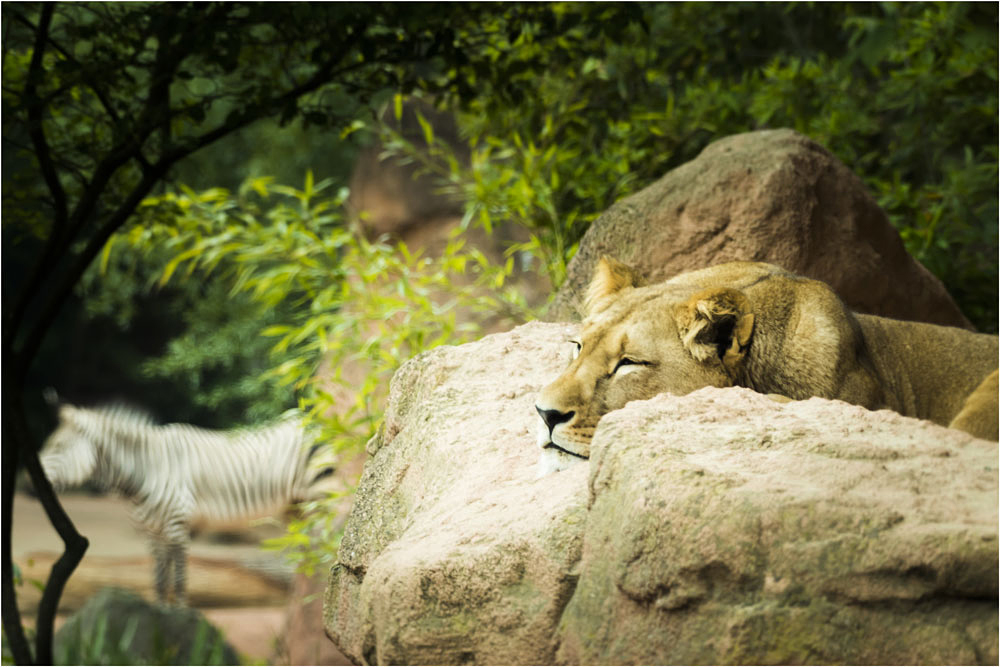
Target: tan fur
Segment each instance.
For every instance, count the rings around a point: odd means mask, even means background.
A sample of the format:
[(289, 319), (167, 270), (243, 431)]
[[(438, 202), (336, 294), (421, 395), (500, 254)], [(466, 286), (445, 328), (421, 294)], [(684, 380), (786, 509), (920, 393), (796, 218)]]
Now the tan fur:
[(735, 262), (683, 274), (657, 285), (643, 286), (634, 271), (607, 257), (599, 263), (586, 299), (587, 313), (579, 336), (580, 352), (566, 371), (539, 394), (537, 408), (559, 416), (552, 428), (542, 423), (539, 440), (542, 447), (566, 459), (587, 457), (596, 424), (603, 415), (633, 400), (650, 398), (661, 393), (685, 394), (705, 386), (741, 386), (798, 400), (816, 396), (841, 400), (875, 410), (884, 408), (961, 429), (980, 437), (997, 440), (997, 337), (954, 328), (851, 313), (826, 284), (792, 274), (765, 263)]
[(980, 438), (997, 440), (1000, 415), (998, 408), (998, 371), (993, 371), (966, 400), (962, 409), (950, 423), (950, 427), (970, 433)]
[(628, 266), (610, 257), (603, 257), (599, 262), (591, 281), (584, 302), (584, 308), (589, 312), (596, 310), (605, 297), (627, 287), (640, 287), (645, 283), (640, 275)]

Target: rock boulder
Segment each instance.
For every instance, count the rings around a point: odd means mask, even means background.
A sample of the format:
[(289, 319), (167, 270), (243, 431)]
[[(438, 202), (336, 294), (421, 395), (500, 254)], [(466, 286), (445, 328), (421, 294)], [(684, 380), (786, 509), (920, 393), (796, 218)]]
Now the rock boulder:
[(683, 397), (665, 396), (631, 404), (600, 422), (589, 473), (590, 499), (578, 585), (562, 617), (557, 662), (573, 664), (775, 664), (973, 664), (997, 660), (997, 445), (925, 422), (818, 398), (782, 405), (749, 390), (707, 388)]
[(877, 315), (972, 328), (937, 278), (907, 253), (898, 234), (858, 177), (823, 147), (795, 131), (782, 129), (733, 135), (710, 144), (697, 158), (671, 171), (650, 186), (616, 203), (594, 222), (581, 241), (578, 252), (568, 267), (568, 274), (549, 311), (550, 320), (572, 320), (597, 260), (605, 253), (637, 268), (651, 282), (659, 282), (682, 272), (734, 260), (767, 261), (793, 272), (827, 282), (853, 310)]
[(579, 561), (586, 501), (586, 465), (557, 478), (533, 480), (536, 453), (531, 416), (535, 392), (570, 359), (564, 341), (575, 328), (571, 326), (531, 324), (457, 348), (439, 348), (413, 358), (396, 373), (390, 389), (389, 404), (381, 434), (373, 442), (327, 591), (325, 613), (327, 633), (348, 657), (364, 663), (483, 664), (515, 664), (551, 660), (558, 644), (554, 629), (575, 584), (574, 564)]
[(759, 663), (997, 663), (997, 445), (922, 421), (820, 399), (782, 404), (744, 389), (704, 389), (687, 396), (661, 396), (607, 415), (597, 429), (590, 462), (535, 480), (534, 395), (568, 363), (574, 325), (533, 323), (471, 344), (431, 351), (412, 359), (394, 376), (383, 430), (370, 445), (371, 452), (325, 596), (326, 632), (350, 659), (364, 663), (584, 664)]

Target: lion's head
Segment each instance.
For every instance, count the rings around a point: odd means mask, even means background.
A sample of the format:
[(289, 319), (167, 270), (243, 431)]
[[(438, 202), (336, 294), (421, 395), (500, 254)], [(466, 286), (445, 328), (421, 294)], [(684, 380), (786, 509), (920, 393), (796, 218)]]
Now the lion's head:
[(608, 257), (599, 262), (585, 300), (585, 316), (578, 339), (571, 341), (575, 348), (574, 358), (565, 372), (540, 392), (535, 406), (540, 416), (539, 443), (543, 450), (539, 474), (560, 470), (589, 457), (591, 440), (600, 417), (634, 400), (648, 399), (661, 393), (685, 394), (706, 386), (731, 387), (753, 333), (754, 317), (742, 292), (728, 288), (705, 288), (697, 285), (666, 283), (646, 287), (630, 268)]
[(599, 262), (584, 302), (585, 318), (574, 346), (577, 353), (567, 370), (540, 392), (535, 405), (539, 414), (540, 476), (590, 456), (590, 444), (600, 418), (629, 402), (667, 393), (682, 395), (706, 386), (725, 387), (739, 385), (782, 400), (804, 400), (813, 396), (851, 403), (874, 410), (889, 408), (902, 414), (960, 428), (978, 437), (996, 438), (996, 381), (997, 337), (950, 328), (852, 313), (827, 284), (761, 262), (729, 262), (676, 276), (663, 283), (646, 287), (634, 270), (606, 257)]

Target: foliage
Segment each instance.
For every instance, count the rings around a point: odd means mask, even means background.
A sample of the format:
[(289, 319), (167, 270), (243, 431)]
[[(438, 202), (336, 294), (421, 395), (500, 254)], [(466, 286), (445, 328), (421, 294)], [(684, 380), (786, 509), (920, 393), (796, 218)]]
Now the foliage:
[[(402, 242), (392, 246), (383, 240), (371, 242), (344, 226), (341, 208), (347, 190), (330, 195), (333, 180), (314, 183), (310, 172), (302, 190), (271, 183), (269, 179), (251, 179), (235, 197), (221, 188), (197, 193), (188, 189), (147, 199), (139, 210), (137, 223), (113, 240), (136, 247), (160, 247), (174, 254), (166, 265), (159, 282), (165, 285), (177, 276), (187, 281), (193, 274), (225, 282), (233, 294), (244, 293), (266, 309), (287, 306), (287, 321), (263, 329), (262, 335), (274, 338), (274, 352), (291, 355), (270, 371), (284, 383), (311, 397), (306, 407), (312, 415), (325, 414), (334, 404), (335, 384), (351, 388), (354, 406), (331, 425), (335, 442), (357, 450), (357, 436), (341, 440), (341, 433), (352, 431), (358, 419), (372, 427), (379, 417), (372, 409), (375, 394), (401, 362), (419, 351), (466, 338), (478, 329), (473, 322), (459, 322), (457, 311), (487, 316), (523, 317), (528, 310), (515, 290), (501, 288), (514, 266), (494, 267), (478, 249), (467, 250), (456, 236), (438, 260), (411, 253)], [(350, 362), (361, 362), (376, 370), (361, 383), (344, 375)], [(321, 362), (331, 372), (317, 375)]]
[(337, 507), (339, 499), (354, 493), (354, 488), (348, 492), (331, 494), (322, 499), (315, 499), (300, 503), (297, 507), (297, 516), (288, 521), (283, 535), (265, 540), (261, 545), (265, 550), (282, 552), (287, 560), (294, 565), (298, 571), (310, 577), (319, 572), (321, 567), (331, 567), (336, 560), (343, 534), (343, 517), (338, 516), (332, 508)]
[[(241, 294), (233, 295), (225, 284), (215, 281), (177, 281), (166, 287), (157, 283), (169, 255), (156, 247), (107, 253), (85, 273), (77, 290), (83, 298), (86, 321), (85, 336), (102, 322), (107, 336), (120, 339), (114, 361), (99, 359), (105, 367), (114, 362), (116, 370), (109, 379), (90, 373), (86, 394), (119, 399), (117, 392), (127, 391), (128, 400), (177, 422), (185, 422), (213, 428), (230, 428), (266, 422), (294, 405), (296, 399), (290, 390), (261, 378), (273, 363), (268, 354), (272, 343), (259, 335), (260, 330), (283, 319), (288, 309), (282, 304), (268, 309)], [(61, 375), (66, 384), (77, 374), (91, 370), (86, 361), (91, 357), (82, 351), (76, 355), (76, 364)], [(142, 344), (133, 354), (129, 336)]]
[[(983, 330), (997, 331), (997, 9), (995, 5), (955, 4), (732, 4), (664, 3), (643, 6), (643, 21), (630, 25), (619, 42), (589, 32), (592, 25), (574, 25), (565, 36), (589, 45), (582, 60), (567, 60), (533, 42), (530, 29), (521, 33), (513, 49), (495, 55), (517, 76), (498, 88), (485, 85), (464, 106), (459, 123), (473, 147), (468, 166), (451, 159), (440, 141), (433, 149), (438, 170), (467, 201), (469, 218), (487, 227), (499, 219), (513, 219), (533, 234), (529, 249), (540, 253), (555, 285), (560, 284), (578, 241), (593, 219), (614, 202), (696, 156), (706, 144), (724, 135), (770, 127), (792, 127), (826, 146), (863, 178), (900, 233), (909, 252), (939, 276), (970, 318)], [(389, 150), (415, 157), (419, 152), (385, 127), (382, 131)], [(532, 95), (512, 96), (504, 92), (517, 84)]]
[[(479, 334), (481, 322), (522, 321), (531, 315), (520, 294), (506, 283), (514, 269), (513, 260), (496, 267), (478, 250), (465, 248), (460, 236), (454, 236), (440, 258), (432, 259), (410, 251), (403, 243), (372, 242), (345, 227), (342, 208), (346, 190), (333, 193), (333, 180), (314, 183), (310, 171), (301, 190), (277, 184), (265, 178), (251, 179), (234, 195), (219, 187), (198, 193), (187, 188), (144, 200), (134, 225), (111, 239), (109, 257), (124, 249), (162, 249), (173, 257), (163, 267), (160, 284), (209, 280), (225, 286), (231, 296), (246, 295), (254, 304), (283, 318), (259, 332), (272, 341), (273, 367), (264, 375), (299, 395), (299, 408), (322, 426), (321, 441), (329, 443), (335, 453), (347, 456), (359, 453), (381, 423), (383, 399), (392, 373), (410, 356), (439, 345), (461, 343)], [(289, 538), (272, 543), (273, 548), (287, 548), (306, 570), (317, 567), (323, 554), (312, 553), (312, 540), (329, 538), (330, 527), (319, 517), (293, 524)]]
[(84, 3), (76, 5), (5, 4), (4, 141), (18, 159), (14, 187), (4, 187), (4, 221), (18, 226), (11, 240), (44, 239), (34, 263), (5, 312), (5, 334), (21, 379), (64, 300), (109, 236), (124, 223), (136, 205), (184, 159), (260, 119), (278, 116), (283, 124), (298, 116), (308, 125), (344, 128), (380, 96), (419, 85), (426, 90), (469, 90), (467, 56), (490, 46), (498, 35), (516, 34), (524, 15), (548, 15), (548, 8), (525, 6), (456, 5), (447, 13), (429, 10), (426, 6), (383, 3), (279, 6), (266, 4), (192, 3), (126, 4)]
[[(155, 191), (187, 158), (260, 120), (275, 117), (282, 126), (293, 119), (342, 131), (383, 96), (416, 88), (466, 99), (485, 80), (503, 81), (510, 73), (481, 57), (517, 38), (529, 20), (553, 49), (568, 52), (557, 37), (565, 30), (554, 6), (543, 4), (452, 4), (447, 11), (421, 3), (84, 3), (3, 3), (3, 115), (4, 152), (3, 225), (4, 248), (2, 376), (4, 503), (12, 502), (13, 476), (25, 465), (68, 551), (52, 575), (40, 607), (36, 660), (51, 662), (52, 623), (63, 584), (87, 547), (58, 502), (37, 461), (36, 443), (25, 413), (25, 387), (40, 351), (60, 348), (48, 337), (69, 297), (110, 236), (124, 225), (140, 202)], [(32, 659), (18, 619), (9, 554), (3, 558), (3, 622), (15, 656), (24, 663)], [(622, 21), (604, 23), (601, 30), (616, 31), (632, 12), (628, 7), (615, 10)], [(578, 20), (593, 10), (583, 5), (568, 12)], [(10, 535), (10, 515), (3, 513), (3, 534)]]
[[(152, 656), (137, 654), (133, 649), (133, 641), (139, 628), (137, 616), (124, 619), (125, 626), (120, 635), (110, 629), (108, 612), (103, 612), (95, 619), (93, 627), (85, 631), (82, 624), (77, 624), (75, 635), (69, 640), (60, 642), (56, 656), (56, 665), (160, 665), (177, 664), (177, 647), (169, 637), (162, 637), (160, 627), (153, 627)], [(224, 655), (225, 639), (221, 633), (213, 632), (208, 622), (203, 617), (198, 623), (188, 657), (183, 663), (193, 665), (223, 665), (228, 663)]]

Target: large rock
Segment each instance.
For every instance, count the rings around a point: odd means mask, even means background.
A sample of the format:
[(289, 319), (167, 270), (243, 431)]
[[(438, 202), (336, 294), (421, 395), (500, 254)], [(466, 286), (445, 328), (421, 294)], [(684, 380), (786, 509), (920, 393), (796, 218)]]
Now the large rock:
[(653, 283), (683, 272), (733, 260), (768, 261), (796, 273), (828, 282), (851, 308), (865, 313), (972, 328), (938, 279), (907, 253), (899, 236), (858, 177), (819, 144), (791, 130), (768, 130), (730, 136), (710, 144), (696, 159), (673, 170), (643, 190), (614, 204), (591, 225), (569, 266), (567, 279), (548, 312), (552, 320), (572, 319), (595, 264), (606, 253), (639, 269)]
[(997, 445), (925, 422), (819, 399), (781, 404), (743, 389), (704, 389), (684, 397), (661, 396), (607, 415), (596, 431), (591, 461), (536, 481), (533, 397), (568, 361), (574, 326), (534, 323), (463, 346), (433, 350), (410, 361), (394, 376), (384, 428), (375, 440), (328, 586), (324, 614), (328, 634), (352, 660), (365, 663), (742, 663), (765, 662), (997, 663)]
[(579, 561), (586, 501), (586, 466), (547, 480), (532, 479), (537, 453), (534, 447), (533, 401), (537, 390), (569, 360), (569, 348), (563, 344), (573, 326), (531, 324), (457, 348), (439, 348), (412, 359), (394, 377), (382, 433), (370, 444), (371, 451), (327, 591), (324, 614), (328, 634), (348, 657), (365, 663), (467, 663), (512, 664), (552, 660), (558, 643), (554, 630), (575, 583), (574, 564)]
[(749, 390), (708, 388), (683, 397), (663, 396), (629, 405), (602, 420), (592, 451), (589, 509), (578, 586), (561, 620), (559, 663), (691, 664), (712, 663), (970, 664), (997, 661), (997, 445), (929, 423), (818, 398), (780, 406)]

